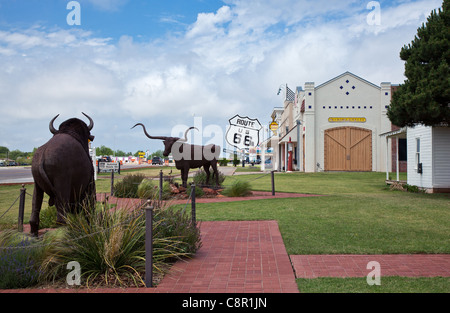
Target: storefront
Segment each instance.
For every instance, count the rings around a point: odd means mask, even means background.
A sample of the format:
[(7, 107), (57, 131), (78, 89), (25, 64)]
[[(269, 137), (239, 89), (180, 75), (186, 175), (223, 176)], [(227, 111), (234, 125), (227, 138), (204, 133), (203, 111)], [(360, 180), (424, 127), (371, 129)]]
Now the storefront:
[(316, 87), (314, 82), (305, 83), (304, 88), (298, 87), (294, 101), (286, 100), (282, 119), (284, 123), (279, 134), (279, 142), (281, 169), (287, 170), (289, 166), (289, 142), (292, 142), (292, 152), (294, 163), (293, 169), (307, 172), (326, 171), (386, 171), (386, 147), (379, 135), (391, 130), (391, 123), (386, 115), (387, 109), (390, 104), (392, 93), (391, 83), (382, 83), (378, 86), (351, 73), (347, 72)]

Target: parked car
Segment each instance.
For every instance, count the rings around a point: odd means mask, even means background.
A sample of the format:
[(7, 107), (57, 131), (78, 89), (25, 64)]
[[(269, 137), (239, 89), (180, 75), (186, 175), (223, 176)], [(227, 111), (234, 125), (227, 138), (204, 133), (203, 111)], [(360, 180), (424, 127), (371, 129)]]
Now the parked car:
[(110, 156), (104, 156), (100, 158), (99, 161), (100, 162), (112, 162), (112, 160)]
[(163, 160), (159, 157), (156, 156), (152, 158), (152, 165), (158, 164), (156, 165), (161, 165), (163, 164)]

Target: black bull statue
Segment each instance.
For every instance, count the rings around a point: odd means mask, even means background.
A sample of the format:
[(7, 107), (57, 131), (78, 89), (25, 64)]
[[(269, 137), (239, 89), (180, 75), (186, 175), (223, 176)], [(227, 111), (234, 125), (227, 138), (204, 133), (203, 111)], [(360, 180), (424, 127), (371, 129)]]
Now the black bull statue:
[(59, 115), (53, 118), (49, 124), (50, 132), (54, 135), (47, 143), (37, 149), (34, 155), (32, 163), (32, 174), (35, 182), (32, 206), (32, 212), (30, 220), (31, 234), (37, 236), (39, 227), (39, 216), (42, 204), (44, 192), (50, 196), (49, 205), (55, 205), (57, 209), (57, 223), (65, 224), (64, 218), (67, 212), (79, 212), (83, 206), (91, 209), (94, 207), (96, 199), (93, 164), (89, 153), (88, 140), (92, 140), (95, 138), (90, 133), (94, 125), (93, 120), (87, 115), (83, 113), (89, 120), (90, 124), (86, 125), (83, 121), (75, 118), (70, 119), (62, 123), (57, 131), (52, 124)]
[(216, 181), (216, 185), (219, 186), (219, 176), (217, 164), (220, 153), (220, 146), (212, 144), (204, 146), (187, 144), (187, 132), (190, 130), (195, 128), (193, 127), (188, 129), (185, 134), (185, 138), (183, 139), (176, 137), (150, 136), (147, 132), (145, 126), (140, 122), (131, 128), (133, 128), (139, 125), (142, 126), (145, 134), (148, 138), (153, 139), (163, 140), (165, 148), (163, 155), (167, 156), (172, 153), (175, 163), (177, 169), (181, 171), (182, 181), (183, 187), (187, 187), (187, 182), (189, 170), (190, 169), (203, 167), (207, 175), (206, 184), (210, 183), (209, 182), (210, 173), (209, 168), (212, 167)]

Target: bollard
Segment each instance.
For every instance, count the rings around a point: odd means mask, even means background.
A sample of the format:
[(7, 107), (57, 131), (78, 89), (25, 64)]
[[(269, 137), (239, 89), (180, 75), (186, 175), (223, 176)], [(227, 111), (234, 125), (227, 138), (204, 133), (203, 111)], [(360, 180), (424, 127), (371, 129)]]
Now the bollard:
[(163, 185), (163, 172), (164, 171), (160, 170), (159, 179), (159, 200), (162, 201)]
[(191, 212), (192, 224), (195, 225), (196, 225), (196, 208), (195, 191), (195, 183), (192, 183), (191, 186)]
[(147, 288), (153, 287), (153, 207), (148, 200), (148, 204), (145, 208), (145, 216), (146, 220), (145, 224), (146, 229), (145, 240), (145, 284)]
[(19, 205), (18, 224), (18, 230), (19, 232), (23, 232), (24, 211), (25, 207), (25, 203), (26, 189), (24, 184), (22, 184), (22, 188), (20, 190), (20, 200)]
[(274, 173), (276, 171), (271, 171), (271, 177), (272, 191), (272, 195), (275, 196), (275, 188)]

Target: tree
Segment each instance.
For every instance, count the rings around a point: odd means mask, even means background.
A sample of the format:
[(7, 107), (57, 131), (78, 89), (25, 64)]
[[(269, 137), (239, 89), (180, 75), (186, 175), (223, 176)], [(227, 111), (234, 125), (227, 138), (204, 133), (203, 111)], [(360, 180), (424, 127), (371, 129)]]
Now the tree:
[(155, 156), (162, 158), (164, 158), (163, 153), (163, 151), (162, 150), (158, 150), (156, 151), (153, 153), (152, 153), (151, 157), (157, 157)]
[(96, 155), (99, 156), (110, 156), (114, 154), (113, 150), (110, 148), (103, 145), (101, 147), (97, 147), (96, 150)]
[(392, 123), (400, 127), (421, 124), (428, 126), (433, 126), (443, 123), (450, 124), (450, 14), (449, 10), (450, 0), (443, 0), (442, 9), (434, 10), (428, 18), (426, 23), (419, 28), (413, 41), (401, 49), (400, 57), (405, 62), (405, 75), (407, 79), (395, 92), (387, 114)]
[(9, 154), (9, 149), (7, 147), (1, 146), (0, 147), (0, 157), (5, 158), (7, 158)]
[(117, 150), (114, 152), (115, 156), (120, 156), (122, 157), (130, 155), (131, 153), (128, 154), (123, 151), (119, 149), (120, 150)]

